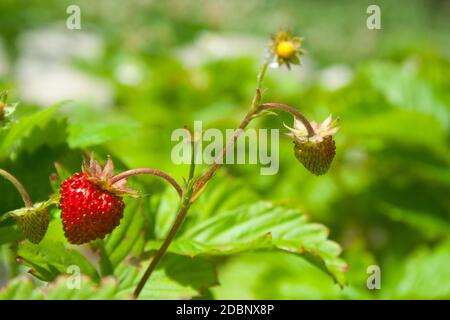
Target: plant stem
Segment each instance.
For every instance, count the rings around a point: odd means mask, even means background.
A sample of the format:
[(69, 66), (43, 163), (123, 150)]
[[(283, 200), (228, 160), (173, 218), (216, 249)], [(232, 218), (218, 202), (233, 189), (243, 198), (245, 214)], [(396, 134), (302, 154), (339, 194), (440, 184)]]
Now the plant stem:
[(24, 187), (17, 178), (13, 176), (13, 175), (2, 169), (0, 169), (0, 176), (2, 176), (13, 184), (20, 194), (23, 200), (26, 207), (31, 208), (33, 207), (33, 203), (28, 193)]
[(229, 149), (233, 147), (236, 141), (242, 133), (252, 119), (257, 110), (251, 109), (246, 115), (242, 121), (238, 129), (234, 131), (233, 137), (230, 138), (226, 145), (221, 151), (210, 168), (197, 182), (194, 187), (194, 192), (193, 197), (196, 198), (196, 196), (202, 189), (211, 178), (219, 166), (223, 161), (224, 156), (225, 156)]
[(189, 172), (188, 183), (190, 183), (194, 177), (195, 169), (195, 163), (196, 149), (196, 145), (195, 136), (194, 138), (195, 133), (193, 133), (189, 132), (191, 136), (191, 161), (190, 168)]
[(261, 94), (263, 80), (265, 76), (269, 61), (266, 59), (263, 63), (259, 71), (257, 78), (257, 82), (254, 97), (253, 97), (250, 109), (231, 138), (229, 140), (226, 145), (221, 151), (210, 168), (197, 182), (194, 187), (193, 199), (195, 199), (198, 194), (212, 177), (219, 165), (223, 163), (223, 158), (227, 153), (230, 148), (232, 148), (239, 137), (243, 132), (253, 118), (253, 116), (259, 112), (259, 102), (261, 101), (262, 93)]
[(193, 190), (191, 182), (193, 181), (195, 169), (196, 142), (194, 138), (195, 133), (192, 133), (187, 129), (190, 136), (191, 146), (191, 161), (189, 173), (189, 177), (186, 185), (187, 191), (185, 195), (183, 196), (181, 205), (176, 217), (175, 221), (163, 243), (159, 249), (156, 253), (150, 264), (146, 270), (143, 276), (140, 280), (133, 294), (134, 298), (137, 299), (143, 288), (145, 284), (163, 257), (174, 238), (176, 234), (181, 226), (186, 216), (191, 204), (191, 199)]
[(255, 94), (252, 100), (250, 111), (254, 111), (255, 113), (258, 108), (258, 105), (261, 100), (262, 94), (262, 86), (263, 80), (265, 76), (268, 65), (268, 61), (266, 59), (262, 65), (258, 74), (257, 78), (257, 82), (255, 92)]
[(308, 132), (308, 137), (312, 137), (315, 133), (310, 123), (302, 113), (295, 108), (284, 104), (276, 103), (263, 103), (265, 104), (261, 104), (257, 107), (261, 110), (268, 109), (276, 109), (285, 111), (291, 113), (292, 115), (303, 123)]
[(168, 234), (163, 243), (159, 249), (156, 253), (150, 264), (146, 270), (143, 276), (140, 280), (133, 294), (134, 298), (137, 299), (143, 288), (150, 276), (156, 268), (158, 264), (163, 257), (167, 250), (170, 244), (174, 238), (178, 230), (182, 224), (187, 213), (190, 207), (190, 201), (192, 194), (192, 188), (191, 191), (184, 197), (174, 223), (171, 228)]
[(110, 183), (113, 184), (123, 179), (127, 178), (131, 176), (142, 174), (148, 174), (160, 177), (164, 179), (172, 185), (176, 190), (181, 198), (183, 194), (183, 190), (181, 186), (169, 175), (161, 171), (156, 169), (144, 168), (140, 168), (138, 169), (134, 169), (126, 171), (123, 172), (111, 178)]
[[(231, 139), (227, 143), (215, 160), (214, 164), (210, 168), (207, 173), (202, 176), (194, 185), (188, 183), (186, 192), (183, 196), (181, 205), (177, 215), (175, 221), (163, 243), (156, 253), (149, 266), (140, 280), (133, 294), (135, 299), (137, 299), (143, 288), (146, 282), (149, 278), (166, 252), (183, 222), (191, 205), (199, 192), (211, 178), (221, 163), (223, 158), (231, 147), (233, 147), (237, 139), (253, 118), (253, 116), (259, 112), (259, 103), (261, 100), (261, 90), (262, 84), (268, 64), (267, 59), (261, 67), (257, 77), (256, 91), (252, 101), (251, 107)], [(191, 181), (194, 175), (195, 165), (195, 145), (192, 141), (192, 152), (191, 165), (189, 175), (189, 182)]]

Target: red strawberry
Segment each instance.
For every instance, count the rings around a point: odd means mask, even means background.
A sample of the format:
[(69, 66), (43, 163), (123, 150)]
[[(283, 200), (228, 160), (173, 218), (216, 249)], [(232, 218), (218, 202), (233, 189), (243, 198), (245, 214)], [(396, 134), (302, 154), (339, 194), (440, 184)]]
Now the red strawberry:
[(111, 160), (109, 159), (103, 170), (95, 160), (91, 159), (90, 164), (84, 163), (82, 173), (76, 173), (61, 184), (61, 196), (59, 205), (62, 211), (61, 215), (66, 238), (73, 244), (82, 244), (96, 239), (101, 238), (110, 233), (118, 226), (122, 217), (125, 205), (121, 197), (127, 193), (131, 193), (131, 191), (125, 187), (126, 181), (122, 180), (113, 185), (109, 183), (109, 179), (113, 176), (113, 166)]

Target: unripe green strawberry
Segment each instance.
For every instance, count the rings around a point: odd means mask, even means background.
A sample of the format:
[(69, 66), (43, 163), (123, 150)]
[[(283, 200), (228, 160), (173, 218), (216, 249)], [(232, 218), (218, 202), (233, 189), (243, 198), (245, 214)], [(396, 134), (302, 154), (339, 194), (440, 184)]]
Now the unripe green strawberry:
[(294, 142), (294, 152), (296, 157), (308, 170), (316, 175), (321, 175), (325, 174), (328, 170), (335, 155), (335, 143), (331, 136), (327, 136), (320, 142), (316, 143), (308, 142), (304, 143)]
[(29, 240), (33, 243), (37, 244), (42, 240), (46, 233), (50, 220), (50, 215), (47, 209), (41, 210), (31, 210), (25, 214), (17, 217), (16, 218), (17, 225), (19, 229), (25, 236)]
[(336, 133), (338, 129), (337, 125), (337, 120), (332, 121), (331, 114), (322, 124), (317, 125), (314, 121), (310, 123), (314, 131), (314, 135), (308, 137), (308, 131), (302, 122), (298, 120), (295, 120), (293, 129), (289, 128), (291, 132), (288, 135), (292, 137), (294, 141), (294, 152), (297, 159), (304, 165), (306, 169), (316, 175), (324, 175), (328, 170), (336, 153), (336, 147), (332, 135)]
[(37, 203), (31, 208), (23, 208), (15, 210), (10, 212), (9, 215), (14, 218), (17, 224), (18, 228), (27, 239), (33, 243), (37, 244), (42, 240), (46, 233), (51, 218), (49, 212), (47, 208), (52, 203), (50, 199), (48, 202)]

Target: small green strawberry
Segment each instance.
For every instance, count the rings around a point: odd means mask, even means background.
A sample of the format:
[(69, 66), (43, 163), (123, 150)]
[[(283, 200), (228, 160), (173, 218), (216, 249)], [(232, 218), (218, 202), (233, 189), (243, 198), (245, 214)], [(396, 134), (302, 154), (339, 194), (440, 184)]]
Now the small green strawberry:
[(46, 202), (37, 203), (31, 208), (26, 207), (12, 211), (8, 213), (9, 216), (15, 219), (18, 228), (25, 237), (31, 242), (37, 244), (42, 240), (46, 233), (51, 218), (47, 207), (51, 204), (51, 200)]
[(339, 128), (337, 125), (338, 119), (333, 120), (331, 115), (320, 125), (313, 121), (310, 124), (314, 131), (314, 135), (308, 137), (308, 131), (302, 122), (296, 119), (294, 122), (294, 128), (289, 128), (290, 130), (289, 136), (293, 138), (294, 142), (294, 152), (297, 159), (304, 165), (306, 169), (316, 175), (324, 175), (328, 170), (336, 153), (335, 143), (333, 139), (333, 136)]

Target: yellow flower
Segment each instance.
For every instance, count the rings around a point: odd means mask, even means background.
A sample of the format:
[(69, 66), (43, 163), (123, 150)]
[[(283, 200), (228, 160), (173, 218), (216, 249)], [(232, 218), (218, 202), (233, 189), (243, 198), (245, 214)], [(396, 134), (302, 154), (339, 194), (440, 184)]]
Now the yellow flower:
[(288, 59), (295, 55), (296, 51), (293, 43), (289, 41), (282, 41), (276, 45), (276, 52), (279, 57), (286, 59)]
[(290, 64), (300, 64), (299, 56), (303, 54), (303, 50), (301, 48), (301, 43), (302, 39), (298, 37), (293, 37), (290, 32), (280, 31), (276, 36), (272, 36), (272, 50), (274, 54), (276, 61), (280, 66), (284, 64), (290, 69)]

